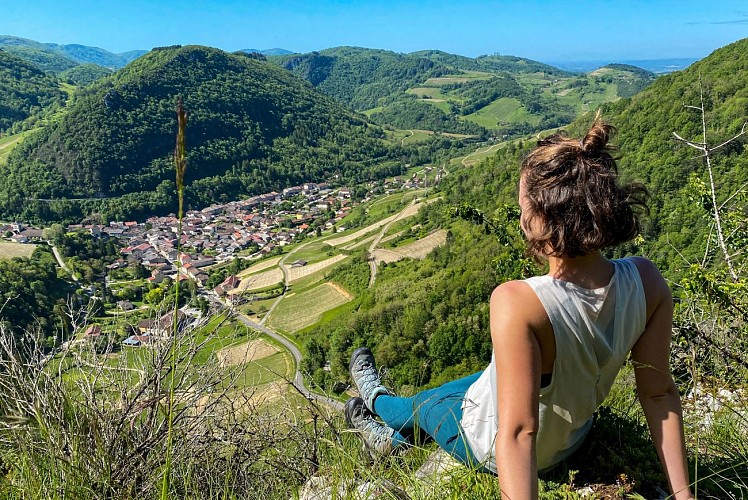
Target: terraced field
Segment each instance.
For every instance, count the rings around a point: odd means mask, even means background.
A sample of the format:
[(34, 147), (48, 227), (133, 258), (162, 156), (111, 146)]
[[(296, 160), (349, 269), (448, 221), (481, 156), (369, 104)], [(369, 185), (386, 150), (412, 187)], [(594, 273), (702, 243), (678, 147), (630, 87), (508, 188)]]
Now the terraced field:
[(328, 259), (301, 267), (294, 267), (289, 269), (288, 274), (289, 282), (297, 281), (316, 272), (327, 268), (348, 257), (347, 255), (341, 255), (337, 255)]
[(319, 321), (322, 314), (351, 300), (350, 294), (329, 283), (324, 283), (311, 289), (289, 296), (281, 302), (269, 318), (269, 326), (287, 332), (294, 333)]
[(240, 293), (247, 291), (263, 289), (279, 283), (283, 282), (283, 273), (280, 268), (276, 267), (276, 268), (249, 275), (244, 275), (238, 287), (230, 292), (228, 292), (233, 294)]
[(377, 263), (385, 262), (387, 263), (396, 261), (404, 258), (419, 259), (423, 259), (434, 249), (446, 243), (446, 236), (447, 232), (444, 230), (438, 230), (425, 237), (408, 244), (392, 249), (376, 249), (373, 253), (373, 257)]
[(277, 256), (262, 261), (252, 265), (246, 269), (242, 270), (237, 276), (241, 278), (241, 277), (246, 276), (277, 266), (282, 257), (283, 256)]

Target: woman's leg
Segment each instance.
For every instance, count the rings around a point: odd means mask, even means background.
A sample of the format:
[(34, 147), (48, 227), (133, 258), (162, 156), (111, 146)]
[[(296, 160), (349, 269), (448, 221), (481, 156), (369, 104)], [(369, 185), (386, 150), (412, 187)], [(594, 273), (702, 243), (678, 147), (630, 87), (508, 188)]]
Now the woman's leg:
[(466, 391), (481, 374), (481, 372), (448, 383), (436, 388), (420, 392), (409, 398), (397, 397), (382, 393), (374, 399), (374, 411), (387, 425), (400, 433), (411, 433), (417, 427), (425, 431), (446, 451), (465, 464), (474, 464), (474, 459), (464, 438), (460, 423), (462, 416), (462, 405)]

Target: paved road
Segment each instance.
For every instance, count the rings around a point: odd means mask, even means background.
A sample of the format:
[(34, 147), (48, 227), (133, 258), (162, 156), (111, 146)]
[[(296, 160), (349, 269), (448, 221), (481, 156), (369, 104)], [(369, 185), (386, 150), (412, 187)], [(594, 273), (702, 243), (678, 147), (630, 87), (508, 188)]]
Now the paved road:
[[(295, 344), (282, 335), (274, 331), (262, 324), (251, 320), (247, 316), (232, 308), (239, 320), (248, 327), (265, 334), (280, 342), (293, 356), (295, 361), (295, 374), (293, 380), (295, 385), (306, 398), (315, 400), (326, 404), (332, 408), (342, 412), (344, 408), (344, 404), (325, 395), (315, 393), (309, 390), (305, 385), (303, 376), (299, 369), (301, 365), (302, 354)], [(209, 299), (222, 307), (227, 306), (215, 296), (211, 294), (205, 294)]]
[(303, 376), (299, 369), (302, 357), (300, 350), (290, 341), (283, 336), (261, 324), (252, 321), (247, 317), (241, 313), (237, 313), (238, 319), (248, 327), (266, 334), (279, 342), (294, 356), (296, 365), (296, 372), (294, 378), (294, 383), (299, 389), (305, 397), (324, 403), (337, 410), (342, 412), (344, 408), (344, 404), (327, 396), (318, 394), (311, 391), (305, 386)]
[(74, 272), (66, 265), (64, 261), (57, 248), (50, 244), (54, 255), (57, 261), (61, 268), (71, 276), (74, 281), (78, 282), (78, 279)]
[(491, 146), (481, 151), (480, 148), (474, 152), (464, 157), (461, 162), (462, 166), (465, 167), (467, 166), (466, 161), (471, 157), (479, 154), (488, 153), (497, 148), (505, 145), (507, 143), (503, 142), (502, 143), (498, 143)]

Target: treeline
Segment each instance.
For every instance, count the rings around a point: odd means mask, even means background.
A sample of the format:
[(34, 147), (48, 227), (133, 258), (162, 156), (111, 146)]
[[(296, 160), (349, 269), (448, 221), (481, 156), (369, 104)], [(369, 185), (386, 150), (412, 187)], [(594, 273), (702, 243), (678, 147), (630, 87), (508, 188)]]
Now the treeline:
[(521, 73), (544, 73), (548, 75), (567, 76), (572, 74), (557, 68), (537, 61), (515, 56), (495, 54), (491, 55), (482, 55), (476, 58), (471, 58), (436, 50), (425, 50), (412, 53), (408, 55), (426, 58), (439, 64), (458, 70), (475, 71)]
[(442, 87), (442, 92), (450, 92), (464, 101), (458, 109), (459, 114), (464, 115), (470, 114), (486, 106), (497, 99), (505, 97), (512, 97), (519, 98), (525, 95), (525, 89), (513, 78), (509, 75), (500, 75), (486, 80), (482, 79), (468, 82), (446, 85)]
[(459, 120), (453, 116), (447, 114), (433, 105), (410, 98), (388, 105), (381, 111), (372, 114), (370, 118), (373, 122), (383, 126), (388, 125), (403, 129), (418, 129), (472, 135), (483, 137), (488, 135), (487, 130), (475, 123)]
[(111, 74), (112, 71), (101, 66), (91, 63), (85, 63), (66, 70), (60, 73), (59, 77), (61, 80), (77, 86), (85, 86), (89, 85), (95, 81)]

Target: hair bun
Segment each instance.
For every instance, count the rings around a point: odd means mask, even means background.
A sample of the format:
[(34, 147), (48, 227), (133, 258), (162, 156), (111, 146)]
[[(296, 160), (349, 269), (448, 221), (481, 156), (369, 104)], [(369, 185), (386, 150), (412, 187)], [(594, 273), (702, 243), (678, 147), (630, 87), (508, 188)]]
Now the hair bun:
[(608, 142), (611, 136), (615, 131), (614, 127), (601, 120), (599, 111), (594, 122), (584, 137), (580, 141), (579, 145), (583, 152), (588, 153), (596, 153), (608, 150)]

